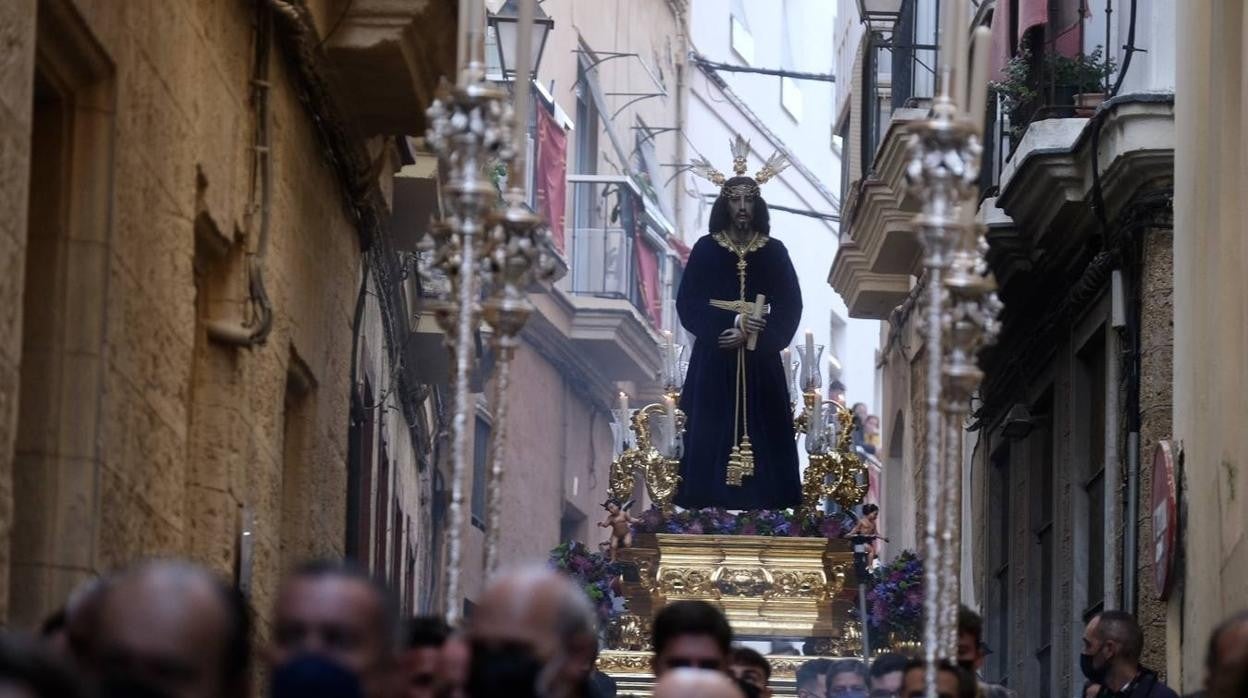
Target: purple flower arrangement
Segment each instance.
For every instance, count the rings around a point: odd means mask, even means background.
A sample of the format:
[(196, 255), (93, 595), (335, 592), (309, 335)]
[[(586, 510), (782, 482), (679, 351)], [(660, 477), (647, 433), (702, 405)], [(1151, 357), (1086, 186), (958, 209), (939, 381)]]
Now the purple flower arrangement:
[(607, 556), (600, 552), (592, 551), (583, 543), (574, 541), (561, 544), (550, 552), (549, 565), (553, 568), (561, 571), (580, 584), (588, 597), (597, 609), (600, 621), (604, 626), (618, 613), (617, 608), (621, 606), (616, 601), (620, 596), (617, 590), (617, 580), (623, 570), (618, 563), (611, 562)]
[(827, 515), (820, 511), (804, 517), (792, 510), (769, 510), (747, 511), (735, 514), (719, 508), (689, 509), (665, 516), (661, 510), (653, 508), (641, 514), (633, 528), (634, 534), (745, 535), (840, 538), (853, 527), (853, 518), (845, 512)]
[[(891, 562), (876, 569), (871, 576), (866, 597), (869, 631), (874, 638), (891, 638), (899, 640), (918, 640), (922, 626), (923, 612), (923, 562), (913, 551), (904, 551)], [(853, 618), (858, 619), (858, 610), (856, 606), (850, 611)]]

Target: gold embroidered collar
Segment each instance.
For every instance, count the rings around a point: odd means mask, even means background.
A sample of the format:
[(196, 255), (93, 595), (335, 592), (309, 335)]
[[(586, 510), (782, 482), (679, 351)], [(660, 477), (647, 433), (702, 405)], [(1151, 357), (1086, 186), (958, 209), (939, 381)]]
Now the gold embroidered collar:
[(769, 240), (768, 236), (757, 233), (744, 245), (739, 245), (733, 241), (731, 237), (725, 232), (720, 232), (713, 235), (714, 240), (721, 246), (742, 258), (746, 255), (762, 248)]

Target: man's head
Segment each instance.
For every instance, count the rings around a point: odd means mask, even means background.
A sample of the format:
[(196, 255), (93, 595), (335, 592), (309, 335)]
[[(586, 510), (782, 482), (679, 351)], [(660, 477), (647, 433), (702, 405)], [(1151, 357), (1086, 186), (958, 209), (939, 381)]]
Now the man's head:
[(146, 690), (177, 698), (247, 695), (250, 642), (250, 620), (241, 595), (203, 568), (184, 562), (161, 560), (141, 563), (119, 574), (104, 588), (92, 626), (96, 634), (91, 643), (91, 664), (105, 695), (121, 695)]
[(866, 668), (862, 662), (856, 659), (835, 660), (827, 671), (827, 694), (828, 698), (839, 697), (865, 697), (867, 693), (867, 673)]
[(720, 671), (682, 667), (673, 669), (664, 674), (656, 683), (653, 694), (654, 698), (744, 698), (743, 692), (727, 675)]
[(1096, 615), (1088, 623), (1083, 634), (1083, 648), (1081, 658), (1081, 668), (1086, 678), (1093, 683), (1102, 683), (1115, 665), (1132, 674), (1137, 667), (1143, 647), (1143, 637), (1141, 629), (1133, 616), (1123, 611), (1106, 611)]
[[(973, 675), (946, 661), (940, 661), (937, 668), (937, 698), (975, 698), (979, 689)], [(926, 697), (925, 684), (926, 669), (923, 660), (912, 660), (905, 670), (901, 698), (922, 698)]]
[(472, 616), (469, 633), (472, 655), (468, 686), (469, 695), (499, 695), (556, 697), (578, 695), (593, 669), (596, 652), (596, 611), (578, 586), (565, 576), (544, 567), (530, 567), (500, 576), (486, 590)]
[(841, 406), (844, 406), (846, 399), (845, 397), (846, 387), (840, 380), (834, 380), (829, 383), (829, 399)]
[(283, 580), (278, 592), (273, 621), (273, 640), (268, 652), (269, 668), (277, 669), (296, 659), (309, 656), (336, 664), (356, 677), (366, 696), (382, 695), (391, 690), (395, 676), (398, 615), (385, 588), (361, 569), (345, 563), (316, 561), (299, 566)]
[(827, 659), (812, 659), (801, 664), (798, 668), (796, 674), (796, 687), (799, 698), (825, 698), (826, 694), (828, 671), (834, 662)]
[(109, 577), (95, 577), (83, 582), (71, 592), (65, 606), (64, 617), (64, 637), (68, 650), (74, 661), (79, 666), (88, 667), (93, 664), (94, 643), (97, 637), (97, 630), (106, 590), (110, 581)]
[(760, 695), (766, 698), (772, 695), (769, 685), (771, 674), (771, 665), (764, 656), (755, 650), (745, 647), (738, 647), (733, 649), (729, 659), (729, 670), (736, 679), (759, 689)]
[(11, 633), (0, 633), (0, 698), (78, 698), (86, 693), (60, 650), (46, 645), (46, 635), (41, 642)]
[(982, 618), (976, 613), (964, 605), (960, 605), (958, 610), (957, 657), (957, 664), (968, 672), (976, 673), (982, 666), (984, 655), (982, 640), (983, 625)]
[(897, 698), (901, 690), (904, 672), (909, 661), (905, 656), (895, 653), (884, 653), (877, 656), (872, 662), (869, 673), (869, 688), (871, 698)]
[(1217, 626), (1211, 635), (1206, 657), (1206, 672), (1205, 687), (1210, 695), (1218, 695), (1220, 690), (1223, 695), (1229, 695), (1230, 678), (1243, 676), (1248, 669), (1248, 610), (1243, 610), (1229, 617)]
[(709, 219), (709, 232), (716, 233), (736, 228), (751, 229), (767, 236), (770, 230), (768, 208), (760, 194), (757, 182), (753, 178), (740, 176), (730, 178), (723, 184), (720, 194), (714, 202)]
[(408, 618), (403, 631), (403, 645), (400, 656), (400, 666), (403, 677), (406, 698), (433, 698), (437, 689), (441, 652), (449, 633), (446, 623), (439, 618), (433, 617)]
[(868, 416), (868, 409), (866, 403), (858, 402), (853, 404), (851, 410), (855, 418), (861, 423), (865, 422), (865, 421)]
[(670, 669), (686, 667), (723, 671), (726, 667), (732, 641), (732, 630), (725, 617), (715, 606), (703, 601), (678, 601), (667, 605), (657, 614), (653, 624), (652, 639), (653, 651), (652, 668), (656, 676), (661, 676)]

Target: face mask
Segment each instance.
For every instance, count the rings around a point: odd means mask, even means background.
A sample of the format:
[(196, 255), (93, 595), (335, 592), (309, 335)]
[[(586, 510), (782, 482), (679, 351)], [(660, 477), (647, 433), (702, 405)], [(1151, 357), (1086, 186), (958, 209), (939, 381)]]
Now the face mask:
[(541, 695), (538, 685), (543, 676), (545, 666), (541, 661), (526, 651), (514, 649), (498, 649), (478, 645), (473, 647), (467, 689), (467, 693), (472, 696), (507, 696), (511, 698), (537, 698)]
[(100, 698), (166, 698), (165, 692), (138, 679), (130, 677), (116, 676), (108, 676), (101, 681), (96, 695)]
[(271, 698), (359, 698), (363, 695), (359, 680), (353, 673), (327, 658), (314, 654), (307, 654), (297, 656), (275, 668), (271, 680)]
[(1089, 682), (1098, 684), (1102, 683), (1108, 672), (1109, 664), (1108, 660), (1103, 666), (1096, 668), (1094, 662), (1096, 655), (1080, 654), (1080, 669)]
[(957, 663), (959, 667), (968, 673), (973, 676), (977, 675), (974, 660), (959, 660)]

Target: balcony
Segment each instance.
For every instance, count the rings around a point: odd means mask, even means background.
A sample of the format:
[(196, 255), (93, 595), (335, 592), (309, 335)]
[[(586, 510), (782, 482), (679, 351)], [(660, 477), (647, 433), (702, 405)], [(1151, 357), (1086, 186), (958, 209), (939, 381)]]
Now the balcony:
[(575, 366), (602, 390), (608, 390), (611, 383), (631, 384), (630, 394), (639, 399), (655, 398), (659, 393), (658, 377), (660, 330), (674, 322), (672, 295), (677, 272), (675, 257), (668, 240), (674, 229), (630, 177), (610, 175), (569, 175), (567, 179), (573, 203), (568, 223), (570, 246), (567, 252), (569, 272), (552, 293), (532, 298), (539, 309), (525, 335), (543, 351), (556, 355), (559, 360)]
[(316, 18), (323, 31), (333, 31), (321, 39), (330, 64), (329, 80), (337, 96), (366, 134), (391, 133), (422, 133), (425, 129), (425, 113), (442, 76), (454, 75), (457, 34), (457, 11), (455, 3), (438, 0), (412, 0), (406, 3), (387, 0), (352, 0), (342, 10), (334, 9), (334, 18)]

